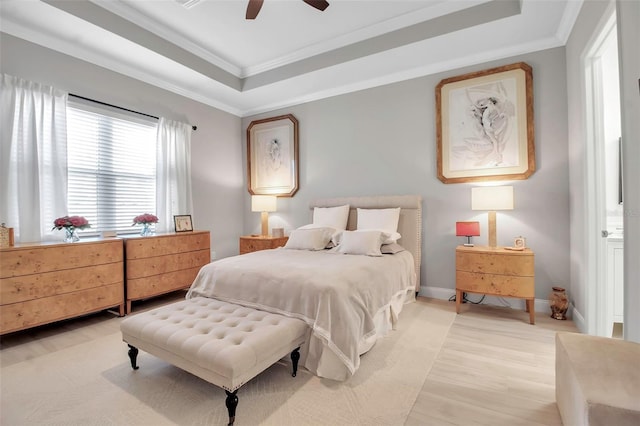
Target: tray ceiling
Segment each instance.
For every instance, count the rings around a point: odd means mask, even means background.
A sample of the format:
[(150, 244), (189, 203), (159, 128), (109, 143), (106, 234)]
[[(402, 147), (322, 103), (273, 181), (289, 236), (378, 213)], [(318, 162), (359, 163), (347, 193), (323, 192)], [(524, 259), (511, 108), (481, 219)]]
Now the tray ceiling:
[(349, 92), (511, 56), (564, 45), (581, 6), (582, 0), (330, 0), (330, 5), (323, 13), (298, 0), (266, 0), (256, 20), (245, 20), (247, 2), (243, 0), (84, 0), (3, 0), (0, 4), (0, 28), (7, 33), (132, 77), (240, 116), (245, 116)]

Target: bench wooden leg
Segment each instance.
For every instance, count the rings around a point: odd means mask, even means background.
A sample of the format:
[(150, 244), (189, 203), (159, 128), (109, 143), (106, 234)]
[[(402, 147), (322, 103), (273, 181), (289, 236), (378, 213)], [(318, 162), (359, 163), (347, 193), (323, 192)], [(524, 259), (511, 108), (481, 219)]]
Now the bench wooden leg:
[(292, 359), (293, 368), (292, 377), (296, 377), (297, 373), (298, 364), (300, 357), (299, 348), (298, 346), (291, 354), (291, 361)]
[(131, 363), (132, 369), (136, 370), (139, 369), (136, 362), (139, 351), (137, 348), (131, 345), (128, 345), (129, 347), (128, 355), (130, 359)]
[(228, 425), (230, 426), (234, 425), (236, 408), (238, 404), (237, 390), (233, 392), (226, 391), (227, 397), (225, 403), (228, 410), (229, 417), (229, 421)]

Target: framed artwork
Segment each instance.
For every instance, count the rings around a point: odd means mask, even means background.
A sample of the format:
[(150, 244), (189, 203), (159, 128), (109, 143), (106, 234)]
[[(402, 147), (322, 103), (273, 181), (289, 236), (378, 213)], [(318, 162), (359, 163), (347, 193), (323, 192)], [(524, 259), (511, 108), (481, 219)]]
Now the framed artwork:
[(527, 64), (522, 62), (445, 79), (436, 86), (436, 111), (437, 167), (438, 178), (444, 183), (458, 183), (503, 180), (526, 180), (535, 170), (535, 159), (532, 82), (532, 68)]
[(193, 228), (191, 215), (174, 215), (175, 232), (184, 232), (193, 231)]
[(259, 120), (252, 121), (247, 129), (247, 158), (248, 190), (251, 195), (272, 195), (286, 197), (292, 197), (298, 189), (299, 172), (298, 167), (298, 121), (292, 114)]

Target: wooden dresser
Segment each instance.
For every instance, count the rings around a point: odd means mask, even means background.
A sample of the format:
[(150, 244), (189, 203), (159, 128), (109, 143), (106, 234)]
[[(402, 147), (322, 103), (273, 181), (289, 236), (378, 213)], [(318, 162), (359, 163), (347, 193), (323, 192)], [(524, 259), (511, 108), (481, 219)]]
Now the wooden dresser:
[(288, 237), (256, 236), (250, 235), (252, 236), (241, 236), (239, 240), (239, 253), (244, 254), (256, 251), (272, 249), (284, 246), (288, 240)]
[(535, 324), (535, 312), (534, 308), (535, 292), (534, 253), (528, 248), (521, 251), (508, 250), (501, 247), (493, 248), (482, 246), (464, 247), (459, 245), (456, 249), (456, 312), (460, 313), (460, 304), (465, 292), (517, 298), (522, 298), (526, 300), (526, 310), (529, 314), (531, 324)]
[(111, 308), (117, 307), (120, 315), (124, 315), (124, 277), (122, 239), (84, 239), (80, 242), (72, 243), (27, 243), (8, 248), (0, 249), (0, 297), (1, 309), (0, 334), (3, 334)]
[(201, 267), (210, 262), (210, 231), (193, 231), (191, 232), (169, 233), (143, 237), (137, 236), (124, 238), (126, 278), (126, 313), (131, 312), (131, 305), (132, 301), (144, 299), (187, 288), (191, 285)]

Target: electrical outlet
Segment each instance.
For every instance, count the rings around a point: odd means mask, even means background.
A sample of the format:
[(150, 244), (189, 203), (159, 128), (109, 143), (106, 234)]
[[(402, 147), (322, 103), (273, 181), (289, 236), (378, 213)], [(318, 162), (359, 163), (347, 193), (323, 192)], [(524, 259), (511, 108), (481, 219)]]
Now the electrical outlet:
[(213, 251), (211, 253), (211, 261), (217, 260), (216, 259), (216, 253), (217, 252)]

